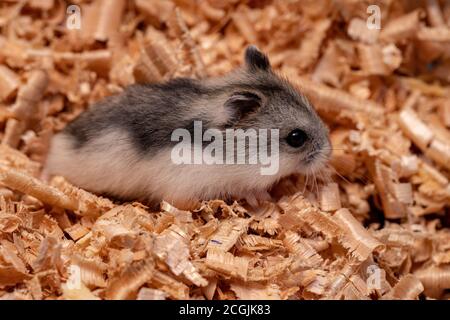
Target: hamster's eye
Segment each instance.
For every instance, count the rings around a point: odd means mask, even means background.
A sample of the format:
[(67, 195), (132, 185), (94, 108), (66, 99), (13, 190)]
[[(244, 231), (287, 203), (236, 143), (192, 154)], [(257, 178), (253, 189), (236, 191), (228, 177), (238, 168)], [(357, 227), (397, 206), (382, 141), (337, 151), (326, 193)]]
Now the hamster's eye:
[(296, 148), (298, 148), (304, 145), (308, 138), (307, 134), (302, 130), (300, 129), (293, 129), (288, 135), (286, 139), (288, 144), (293, 147)]

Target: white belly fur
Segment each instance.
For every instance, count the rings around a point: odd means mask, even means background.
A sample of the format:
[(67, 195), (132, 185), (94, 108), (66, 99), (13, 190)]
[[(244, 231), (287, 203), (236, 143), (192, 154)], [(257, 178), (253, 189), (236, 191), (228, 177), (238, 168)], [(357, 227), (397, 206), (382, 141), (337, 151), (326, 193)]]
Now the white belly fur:
[(284, 168), (280, 161), (280, 171), (277, 175), (269, 176), (260, 175), (260, 165), (175, 165), (170, 158), (170, 148), (155, 155), (151, 154), (144, 157), (138, 154), (132, 145), (127, 133), (116, 130), (107, 134), (103, 134), (89, 142), (80, 149), (74, 149), (72, 138), (62, 133), (54, 137), (47, 160), (45, 172), (48, 176), (62, 175), (70, 182), (84, 189), (100, 194), (107, 194), (130, 200), (143, 199), (153, 201), (165, 200), (177, 204), (191, 201), (221, 198), (229, 196), (242, 197), (250, 193), (264, 192), (286, 172), (291, 172), (292, 168)]

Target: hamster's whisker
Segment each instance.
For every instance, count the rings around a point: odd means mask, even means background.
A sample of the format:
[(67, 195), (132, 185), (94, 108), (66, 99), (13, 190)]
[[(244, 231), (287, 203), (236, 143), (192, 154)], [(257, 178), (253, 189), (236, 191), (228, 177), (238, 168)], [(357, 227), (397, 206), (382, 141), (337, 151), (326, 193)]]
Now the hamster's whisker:
[(347, 182), (347, 183), (351, 183), (350, 181), (338, 172), (335, 168), (330, 165), (328, 165), (328, 168), (334, 172), (332, 173), (334, 173), (343, 180)]
[(348, 149), (344, 148), (337, 148), (332, 147), (328, 148), (322, 148), (322, 150), (340, 150), (344, 151)]
[(315, 172), (313, 172), (313, 190), (317, 191), (316, 192), (316, 195), (318, 195), (317, 180)]
[(317, 155), (319, 160), (320, 159), (321, 159), (325, 161), (325, 165), (326, 164), (329, 162), (330, 158), (324, 154), (322, 153), (318, 153)]
[(331, 180), (329, 175), (328, 172), (327, 172), (323, 170), (320, 171), (319, 172), (319, 173), (324, 183), (328, 184), (333, 181)]
[(326, 173), (330, 182), (334, 182), (335, 180), (334, 178), (333, 180), (332, 173), (332, 172), (329, 167), (326, 167), (327, 171), (326, 169)]
[[(373, 179), (369, 176), (363, 173), (362, 172), (358, 177), (364, 184), (368, 184), (373, 182)], [(350, 181), (339, 173), (331, 164), (327, 163), (326, 162), (326, 166), (332, 170), (333, 170), (334, 173), (347, 182), (350, 183)], [(351, 160), (338, 158), (333, 161), (336, 161), (337, 163), (346, 164), (350, 162), (350, 161)], [(322, 159), (329, 160), (325, 155), (321, 154), (317, 155), (320, 157), (322, 157)]]
[(302, 194), (304, 195), (307, 189), (307, 186), (309, 178), (309, 173), (306, 173), (305, 178), (306, 178), (306, 182), (304, 179), (303, 183), (304, 181), (303, 191), (302, 189)]
[(331, 174), (336, 174), (337, 176), (343, 180), (346, 180), (344, 181), (349, 182), (348, 179), (347, 179), (338, 172), (333, 166), (329, 165), (327, 165), (327, 168), (333, 173)]
[(352, 162), (351, 161), (351, 160), (344, 158), (333, 158), (333, 162), (340, 164), (344, 164), (344, 165)]

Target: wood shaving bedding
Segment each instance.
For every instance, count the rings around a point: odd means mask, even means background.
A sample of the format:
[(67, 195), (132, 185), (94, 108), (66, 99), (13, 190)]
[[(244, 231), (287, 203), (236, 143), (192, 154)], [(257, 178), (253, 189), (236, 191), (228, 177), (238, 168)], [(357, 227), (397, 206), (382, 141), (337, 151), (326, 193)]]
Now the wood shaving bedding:
[[(67, 1), (9, 1), (0, 3), (0, 299), (419, 299), (447, 299), (450, 286), (450, 79), (448, 6), (439, 0), (417, 2), (384, 0), (373, 1), (382, 11), (381, 29), (367, 29), (367, 4), (363, 1), (266, 1), (260, 4), (246, 1), (170, 1), (78, 0), (82, 15), (82, 30), (65, 28)], [(328, 168), (314, 177), (287, 177), (271, 190), (272, 200), (257, 204), (238, 199), (230, 204), (218, 199), (197, 204), (190, 210), (182, 210), (163, 201), (158, 209), (102, 197), (73, 186), (61, 176), (46, 182), (41, 172), (50, 137), (100, 98), (117, 93), (131, 83), (163, 81), (175, 76), (207, 77), (224, 74), (240, 64), (245, 46), (254, 43), (268, 54), (274, 67), (297, 85), (312, 101), (329, 127), (333, 150)]]

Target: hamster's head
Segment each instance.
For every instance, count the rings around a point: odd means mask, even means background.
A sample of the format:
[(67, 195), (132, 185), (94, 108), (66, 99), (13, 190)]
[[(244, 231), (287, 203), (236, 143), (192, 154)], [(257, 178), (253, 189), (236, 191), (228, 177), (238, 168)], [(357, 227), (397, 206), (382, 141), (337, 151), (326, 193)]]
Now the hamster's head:
[(331, 154), (331, 146), (327, 128), (318, 115), (306, 97), (286, 79), (278, 75), (272, 70), (268, 57), (261, 52), (254, 46), (249, 46), (245, 52), (245, 65), (230, 77), (228, 83), (231, 89), (225, 107), (229, 109), (233, 116), (232, 127), (246, 129), (250, 128), (259, 129), (278, 129), (279, 137), (279, 157), (280, 169), (284, 175), (295, 173), (312, 173), (320, 169), (324, 166)]

